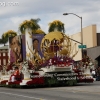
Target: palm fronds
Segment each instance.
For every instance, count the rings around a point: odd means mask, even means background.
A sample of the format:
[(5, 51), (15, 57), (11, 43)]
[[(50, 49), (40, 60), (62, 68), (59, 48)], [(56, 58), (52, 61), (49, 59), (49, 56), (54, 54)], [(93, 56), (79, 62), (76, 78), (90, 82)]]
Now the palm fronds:
[(65, 33), (64, 23), (63, 23), (60, 21), (58, 20), (56, 20), (50, 23), (49, 24), (49, 30), (48, 31), (50, 32), (55, 31), (56, 28), (58, 32), (59, 31)]

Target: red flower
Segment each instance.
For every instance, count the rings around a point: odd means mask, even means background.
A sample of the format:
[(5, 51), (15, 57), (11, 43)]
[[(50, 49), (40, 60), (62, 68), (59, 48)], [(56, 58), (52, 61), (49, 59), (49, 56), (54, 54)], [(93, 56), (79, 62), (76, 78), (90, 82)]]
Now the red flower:
[(16, 81), (14, 82), (8, 82), (8, 85), (20, 85), (21, 81)]
[(7, 84), (5, 83), (9, 81), (7, 80), (3, 80), (3, 82), (2, 80), (0, 84), (2, 85), (3, 84)]
[(29, 81), (28, 80), (27, 85), (33, 85), (36, 84), (34, 85), (39, 84), (41, 85), (44, 84), (44, 78), (43, 77), (39, 77), (37, 78), (33, 78), (32, 81)]

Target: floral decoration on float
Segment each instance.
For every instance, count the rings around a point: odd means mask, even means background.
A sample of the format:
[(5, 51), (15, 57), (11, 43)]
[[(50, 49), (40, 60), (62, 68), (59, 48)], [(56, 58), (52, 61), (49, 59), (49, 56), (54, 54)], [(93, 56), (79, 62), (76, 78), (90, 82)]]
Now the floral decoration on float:
[(87, 68), (92, 68), (90, 67), (94, 65), (94, 64), (92, 60), (89, 56), (85, 55), (84, 56), (81, 61), (81, 65), (86, 69)]
[(8, 31), (4, 33), (3, 32), (3, 37), (6, 38), (13, 36), (16, 36), (17, 34), (18, 33), (12, 30), (10, 30)]

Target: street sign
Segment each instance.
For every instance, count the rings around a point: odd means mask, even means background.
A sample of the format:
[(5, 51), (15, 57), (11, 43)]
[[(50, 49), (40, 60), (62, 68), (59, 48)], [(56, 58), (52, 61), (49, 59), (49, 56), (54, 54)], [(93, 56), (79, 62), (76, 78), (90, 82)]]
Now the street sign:
[(78, 45), (79, 48), (86, 48), (86, 45)]

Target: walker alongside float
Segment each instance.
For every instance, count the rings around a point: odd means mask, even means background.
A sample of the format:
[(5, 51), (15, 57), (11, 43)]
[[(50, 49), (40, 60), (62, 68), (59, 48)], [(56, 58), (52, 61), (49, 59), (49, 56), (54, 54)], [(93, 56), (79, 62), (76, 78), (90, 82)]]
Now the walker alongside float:
[[(91, 83), (94, 81), (90, 71), (90, 69), (94, 67), (94, 66), (91, 59), (89, 57), (85, 56), (84, 59), (77, 64), (75, 64), (75, 62), (73, 59), (73, 57), (79, 52), (77, 51), (73, 54), (72, 55), (72, 50), (71, 41), (68, 36), (67, 37), (64, 33), (58, 32), (51, 32), (44, 36), (43, 34), (37, 34), (33, 35), (31, 34), (31, 30), (27, 29), (25, 35), (21, 35), (20, 37), (21, 41), (21, 47), (22, 61), (18, 61), (20, 60), (18, 58), (16, 62), (11, 62), (6, 66), (3, 69), (0, 73), (0, 85), (3, 86), (17, 87), (18, 86), (34, 86), (32, 87), (39, 86), (56, 86), (75, 85), (81, 82)], [(39, 52), (35, 52), (35, 51), (32, 46), (32, 40), (34, 39), (36, 38), (38, 39), (40, 44), (38, 44), (38, 46)]]

